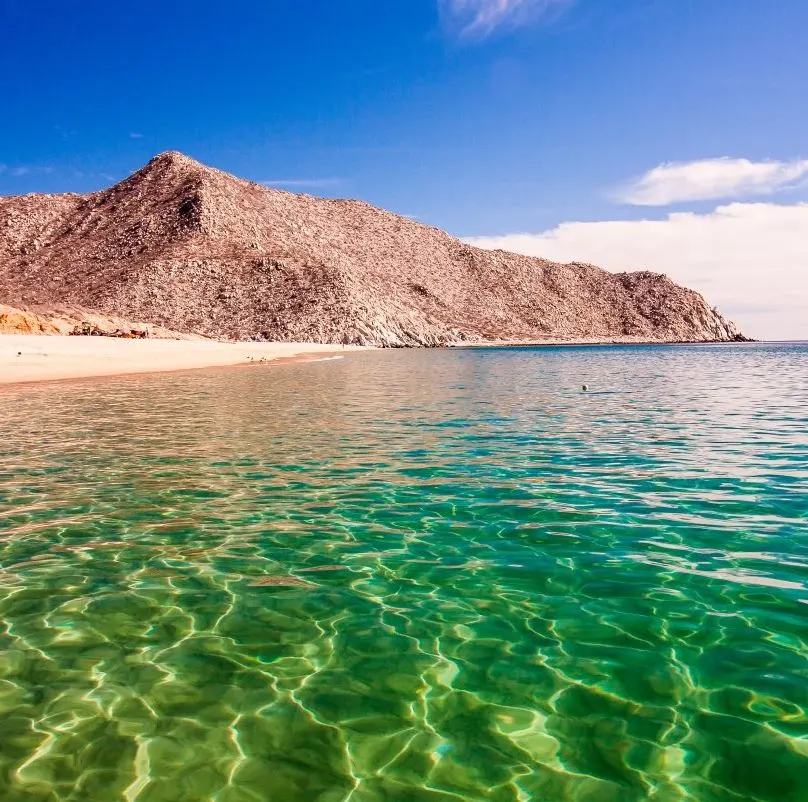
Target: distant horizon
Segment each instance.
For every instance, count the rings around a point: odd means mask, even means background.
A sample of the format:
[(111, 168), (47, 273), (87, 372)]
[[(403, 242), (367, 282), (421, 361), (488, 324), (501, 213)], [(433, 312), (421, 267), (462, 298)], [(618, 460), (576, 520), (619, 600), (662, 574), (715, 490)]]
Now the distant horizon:
[(9, 33), (0, 61), (4, 76), (4, 126), (0, 138), (0, 194), (91, 192), (121, 180), (157, 153), (173, 150), (265, 186), (329, 198), (357, 199), (442, 229), (472, 244), (552, 259), (593, 263), (614, 272), (652, 270), (701, 293), (752, 338), (790, 340), (808, 336), (808, 154), (804, 139), (808, 110), (802, 98), (808, 55), (803, 41), (808, 15), (804, 0), (785, 0), (765, 6), (753, 0), (721, 0), (684, 9), (675, 3), (626, 0), (607, 6), (597, 0), (418, 0), (399, 7), (362, 0), (330, 5), (308, 0), (289, 6), (249, 2), (233, 8), (181, 0), (167, 7), (149, 0), (122, 9), (97, 0), (70, 7), (0, 0), (0, 22)]

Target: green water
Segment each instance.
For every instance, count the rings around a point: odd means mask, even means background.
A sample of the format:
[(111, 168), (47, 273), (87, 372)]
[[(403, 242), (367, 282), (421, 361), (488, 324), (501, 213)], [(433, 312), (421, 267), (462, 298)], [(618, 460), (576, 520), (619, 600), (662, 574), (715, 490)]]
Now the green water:
[(807, 800), (808, 779), (808, 346), (528, 349), (369, 353), (326, 362), (12, 388), (0, 391), (0, 801), (5, 802), (266, 802), (416, 802), (580, 800)]

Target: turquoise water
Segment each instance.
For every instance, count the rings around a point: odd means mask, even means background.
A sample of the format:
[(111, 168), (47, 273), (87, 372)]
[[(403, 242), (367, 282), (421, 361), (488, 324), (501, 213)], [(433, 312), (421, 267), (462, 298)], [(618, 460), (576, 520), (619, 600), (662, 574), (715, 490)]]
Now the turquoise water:
[(807, 800), (808, 781), (808, 345), (367, 352), (336, 361), (8, 388), (0, 391), (0, 787), (2, 802), (256, 802), (419, 802), (573, 800)]

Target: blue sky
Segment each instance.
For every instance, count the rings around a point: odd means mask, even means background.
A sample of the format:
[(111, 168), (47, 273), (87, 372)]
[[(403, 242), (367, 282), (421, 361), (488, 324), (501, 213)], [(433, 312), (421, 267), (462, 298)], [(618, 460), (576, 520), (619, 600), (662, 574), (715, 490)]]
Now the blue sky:
[[(288, 0), (141, 2), (0, 0), (0, 194), (93, 190), (120, 179), (162, 150), (176, 149), (241, 176), (313, 194), (359, 197), (480, 242), (566, 259), (581, 258), (615, 269), (643, 267), (662, 270), (702, 291), (756, 336), (808, 336), (808, 252), (799, 248), (808, 224), (808, 136), (808, 4), (803, 0), (458, 0)], [(769, 254), (789, 268), (755, 268), (757, 260)], [(770, 251), (772, 231), (789, 240), (784, 253)], [(741, 246), (746, 279), (734, 279)], [(756, 235), (755, 243), (739, 242), (735, 230)], [(636, 249), (637, 236), (651, 237), (646, 249)], [(692, 259), (696, 248), (711, 257)]]

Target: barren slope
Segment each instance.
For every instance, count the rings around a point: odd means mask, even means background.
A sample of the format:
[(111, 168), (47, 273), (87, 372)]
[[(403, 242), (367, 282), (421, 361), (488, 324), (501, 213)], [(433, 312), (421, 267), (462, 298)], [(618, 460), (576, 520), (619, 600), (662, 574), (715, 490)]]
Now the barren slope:
[(470, 247), (441, 231), (357, 201), (321, 199), (269, 189), (204, 166), (180, 154), (166, 152), (118, 185), (91, 195), (0, 197), (0, 302), (44, 309), (76, 305), (120, 318), (142, 320), (176, 330), (226, 338), (368, 343), (383, 345), (431, 345), (467, 339), (538, 339), (548, 337), (637, 337), (649, 340), (692, 341), (733, 339), (738, 333), (697, 294), (653, 273), (613, 274), (585, 264), (562, 265), (519, 255)]

